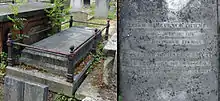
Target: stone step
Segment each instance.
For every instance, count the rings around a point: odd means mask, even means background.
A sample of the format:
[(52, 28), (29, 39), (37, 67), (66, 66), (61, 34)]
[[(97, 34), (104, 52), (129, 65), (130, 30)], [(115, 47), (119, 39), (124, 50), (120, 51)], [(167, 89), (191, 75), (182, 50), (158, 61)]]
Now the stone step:
[[(49, 63), (42, 61), (43, 59), (41, 60), (33, 59), (29, 57), (22, 57), (18, 60), (21, 62), (27, 64), (25, 65), (30, 65), (35, 67), (38, 68), (45, 70), (56, 75), (65, 76), (67, 72), (67, 66), (61, 66), (54, 64)], [(34, 55), (32, 54), (27, 54), (30, 55)], [(54, 61), (58, 61), (56, 60), (54, 59)], [(45, 57), (40, 57), (43, 58)], [(65, 62), (67, 61), (62, 61)], [(50, 59), (49, 57), (48, 59)]]
[[(22, 68), (18, 66), (16, 67), (7, 66), (6, 70), (8, 75), (19, 78), (21, 78), (27, 81), (31, 82), (35, 82), (41, 84), (48, 85), (49, 89), (50, 90), (55, 92), (64, 93), (68, 96), (72, 96), (73, 91), (72, 87), (73, 89), (73, 84), (68, 82), (66, 82), (66, 78), (65, 77), (56, 75), (49, 73), (36, 70), (35, 69), (29, 70), (22, 69)], [(77, 74), (74, 78), (75, 79), (77, 78)]]

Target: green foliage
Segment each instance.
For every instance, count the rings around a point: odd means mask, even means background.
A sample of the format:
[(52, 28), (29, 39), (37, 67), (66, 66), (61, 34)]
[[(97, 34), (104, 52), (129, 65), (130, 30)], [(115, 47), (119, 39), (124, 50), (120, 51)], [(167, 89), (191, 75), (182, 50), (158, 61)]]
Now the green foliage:
[(18, 15), (18, 11), (19, 13), (18, 9), (19, 5), (14, 5), (10, 4), (10, 10), (11, 10), (13, 14), (11, 18), (11, 16), (7, 16), (8, 19), (13, 22), (13, 29), (18, 30), (22, 30), (24, 27), (24, 21), (27, 19), (23, 18), (20, 18)]
[(93, 57), (96, 59), (94, 61), (95, 63), (100, 62), (101, 59), (104, 59), (104, 55), (105, 56), (103, 51), (104, 45), (104, 43), (103, 42), (99, 42), (97, 46), (96, 52), (97, 53), (93, 54)]
[(123, 101), (122, 98), (122, 96), (120, 94), (118, 97), (118, 101)]
[(52, 33), (53, 35), (56, 31), (58, 27), (59, 28), (60, 27), (62, 22), (64, 22), (67, 17), (70, 17), (65, 15), (69, 15), (69, 13), (70, 7), (64, 7), (65, 4), (64, 4), (66, 0), (54, 0), (54, 4), (52, 8), (48, 10), (49, 9), (45, 9), (45, 10), (48, 14), (47, 15), (50, 19), (52, 26)]
[(68, 97), (63, 94), (56, 94), (56, 96), (54, 100), (55, 101), (78, 101), (76, 99), (72, 97)]
[(101, 60), (105, 58), (105, 55), (103, 51), (104, 45), (105, 44), (101, 41), (100, 41), (97, 46), (97, 48), (95, 54), (94, 53), (90, 53), (94, 58), (94, 60), (92, 64), (88, 70), (88, 73), (90, 73), (95, 66), (96, 64), (101, 62)]
[(108, 15), (108, 19), (113, 20), (117, 18), (116, 13), (117, 9), (113, 1), (111, 1), (109, 5), (111, 6), (109, 7), (113, 7), (113, 10), (111, 11), (109, 11)]
[(7, 54), (3, 52), (1, 52), (0, 56), (1, 54), (0, 59), (1, 59), (0, 64), (0, 74), (4, 74), (5, 72), (5, 71), (7, 64)]
[[(20, 32), (23, 28), (24, 30), (24, 21), (27, 19), (19, 17), (18, 12), (19, 14), (19, 8), (18, 10), (19, 6), (21, 6), (22, 3), (17, 3), (19, 4), (14, 5), (16, 4), (11, 4), (9, 5), (11, 12), (12, 10), (13, 15), (9, 16), (6, 17), (11, 21), (12, 21), (13, 25), (12, 30), (20, 30)], [(22, 33), (16, 33), (12, 31), (12, 36), (15, 38), (22, 39), (26, 37), (30, 37)]]

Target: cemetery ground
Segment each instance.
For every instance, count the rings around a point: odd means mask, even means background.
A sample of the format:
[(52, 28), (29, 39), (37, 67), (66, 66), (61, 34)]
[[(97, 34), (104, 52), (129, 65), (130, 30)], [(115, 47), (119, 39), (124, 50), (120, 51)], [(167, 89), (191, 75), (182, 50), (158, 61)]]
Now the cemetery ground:
[[(102, 43), (99, 49), (101, 50), (98, 50), (100, 54), (95, 57), (96, 60), (90, 68), (88, 77), (87, 77), (82, 85), (83, 86), (79, 88), (80, 92), (76, 93), (78, 94), (82, 93), (86, 95), (87, 96), (77, 96), (77, 99), (81, 99), (87, 97), (91, 98), (92, 99), (97, 99), (107, 101), (116, 101), (117, 96), (116, 93), (116, 87), (112, 86), (107, 86), (103, 81), (103, 70), (104, 62), (106, 58), (105, 53), (104, 55), (103, 49), (104, 45)], [(108, 19), (110, 19), (110, 33), (109, 39), (114, 33), (118, 32), (116, 30), (117, 25), (116, 8), (116, 4), (115, 4), (111, 2), (110, 5), (110, 9), (108, 17)], [(52, 92), (50, 92), (48, 101), (78, 101), (74, 98), (72, 98), (64, 96), (63, 97), (62, 92), (56, 92), (61, 94), (56, 94)], [(90, 8), (89, 15), (90, 16), (88, 22), (92, 22), (97, 23), (106, 24), (106, 19), (95, 18), (93, 17), (95, 4), (92, 4)], [(2, 68), (0, 68), (0, 101), (3, 101), (3, 78), (5, 74), (4, 73)], [(70, 25), (66, 24), (60, 28), (63, 30), (68, 28), (67, 27)], [(94, 25), (88, 25), (88, 27), (96, 28), (98, 26)], [(88, 86), (87, 92), (84, 91), (87, 91), (83, 88)], [(78, 25), (74, 25), (72, 26), (76, 26)], [(90, 84), (89, 87), (88, 84)]]

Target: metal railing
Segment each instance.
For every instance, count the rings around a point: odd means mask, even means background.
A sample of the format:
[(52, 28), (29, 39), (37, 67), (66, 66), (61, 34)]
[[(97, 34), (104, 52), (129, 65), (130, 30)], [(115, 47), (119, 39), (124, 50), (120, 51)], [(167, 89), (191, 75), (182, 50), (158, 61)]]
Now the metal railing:
[[(12, 40), (12, 34), (10, 33), (8, 33), (8, 38), (7, 42), (8, 50), (8, 56), (7, 61), (8, 59), (8, 64), (9, 66), (13, 66), (15, 65), (14, 60), (15, 60), (13, 56), (14, 56), (13, 53), (14, 45), (19, 46), (26, 47), (31, 49), (37, 51), (45, 52), (54, 54), (59, 55), (67, 56), (68, 60), (67, 79), (66, 81), (72, 83), (74, 79), (74, 69), (72, 68), (74, 64), (73, 63), (75, 54), (83, 47), (93, 40), (94, 39), (99, 35), (106, 29), (105, 36), (105, 40), (109, 39), (108, 38), (110, 23), (109, 19), (108, 21), (107, 19), (107, 24), (101, 24), (88, 22), (78, 21), (73, 20), (73, 16), (70, 16), (70, 20), (66, 22), (62, 23), (63, 24), (69, 23), (69, 28), (72, 27), (72, 23), (75, 22), (91, 24), (100, 25), (105, 26), (99, 30), (97, 29), (94, 30), (94, 34), (88, 39), (79, 46), (77, 47), (71, 46), (70, 48), (69, 46), (70, 52), (69, 54), (59, 52), (52, 50), (50, 50), (38, 47), (25, 44), (17, 42), (14, 40)], [(47, 29), (37, 32), (38, 33), (46, 31), (47, 31), (51, 28), (47, 28)]]

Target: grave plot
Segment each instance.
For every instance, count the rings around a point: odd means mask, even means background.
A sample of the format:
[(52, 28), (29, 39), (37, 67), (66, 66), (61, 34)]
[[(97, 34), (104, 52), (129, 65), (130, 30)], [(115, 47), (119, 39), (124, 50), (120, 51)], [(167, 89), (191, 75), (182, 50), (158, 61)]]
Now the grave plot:
[[(72, 15), (70, 21), (64, 23), (70, 23), (70, 28), (55, 34), (51, 36), (33, 44), (29, 45), (17, 42), (11, 39), (11, 35), (9, 32), (8, 39), (8, 63), (7, 70), (6, 74), (10, 76), (9, 79), (15, 77), (20, 79), (26, 82), (26, 81), (44, 85), (47, 85), (49, 90), (56, 92), (61, 92), (69, 96), (75, 95), (74, 94), (81, 84), (86, 77), (87, 76), (89, 67), (93, 61), (93, 56), (88, 54), (91, 53), (95, 54), (94, 52), (98, 43), (102, 38), (101, 34), (106, 28), (106, 34), (108, 34), (109, 25), (109, 21), (107, 21), (107, 24), (96, 24), (99, 25), (103, 25), (103, 28), (99, 29), (90, 28), (86, 27), (72, 27), (72, 22), (78, 22), (90, 24), (95, 24), (97, 23), (92, 23), (77, 21), (72, 21)], [(15, 51), (15, 46), (19, 46), (23, 48), (21, 52), (21, 56), (19, 58), (15, 58), (14, 50)], [(7, 89), (7, 84), (6, 87)]]

